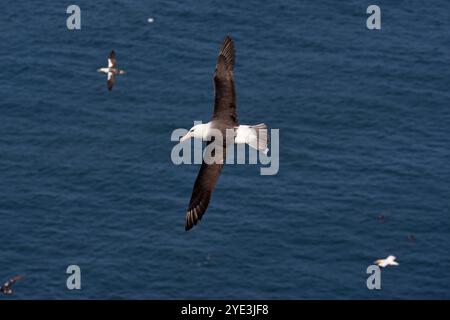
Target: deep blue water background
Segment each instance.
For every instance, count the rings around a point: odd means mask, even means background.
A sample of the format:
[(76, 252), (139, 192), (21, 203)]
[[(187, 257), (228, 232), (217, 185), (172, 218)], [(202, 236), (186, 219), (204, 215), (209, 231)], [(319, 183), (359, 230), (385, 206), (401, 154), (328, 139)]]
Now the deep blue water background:
[[(448, 1), (376, 1), (382, 11), (382, 31), (366, 30), (366, 7), (372, 3), (361, 1), (182, 1), (98, 1), (76, 0), (82, 11), (82, 31), (66, 30), (66, 1), (10, 1), (0, 9), (0, 222), (0, 282), (19, 272), (28, 278), (17, 285), (14, 299), (103, 299), (214, 298), (309, 299), (383, 299), (450, 298), (450, 105), (450, 5)], [(237, 52), (236, 77), (240, 123), (266, 123), (272, 128), (280, 128), (281, 160), (278, 176), (259, 176), (259, 166), (226, 166), (208, 210), (198, 228), (184, 233), (184, 218), (198, 166), (174, 166), (170, 160), (172, 129), (191, 126), (194, 120), (209, 121), (213, 105), (212, 74), (220, 43), (228, 32), (234, 38)], [(382, 271), (382, 291), (369, 291), (366, 287), (366, 269), (375, 259), (394, 254), (401, 265)], [(118, 64), (129, 72), (119, 78), (112, 92), (107, 91), (104, 75), (96, 73), (113, 47), (117, 52)], [(74, 263), (82, 268), (82, 291), (67, 291), (65, 268)], [(384, 224), (376, 219), (381, 212), (386, 216)], [(406, 240), (408, 234), (415, 234), (416, 242)], [(153, 25), (147, 22), (148, 17), (156, 17)]]

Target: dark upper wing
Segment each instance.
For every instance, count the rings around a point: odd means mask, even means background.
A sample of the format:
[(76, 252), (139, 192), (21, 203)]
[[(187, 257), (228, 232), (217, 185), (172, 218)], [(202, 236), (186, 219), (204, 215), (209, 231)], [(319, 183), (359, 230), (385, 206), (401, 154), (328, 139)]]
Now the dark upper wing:
[(233, 75), (233, 71), (235, 60), (235, 52), (233, 40), (228, 36), (226, 36), (222, 45), (217, 61), (214, 76), (215, 99), (215, 103), (213, 117), (215, 119), (219, 119), (225, 121), (231, 121), (233, 125), (237, 125), (236, 102), (236, 95)]
[(108, 90), (111, 91), (115, 81), (115, 75), (113, 73), (109, 72), (108, 75), (108, 79), (107, 83), (108, 87)]
[(188, 211), (186, 215), (186, 220), (185, 229), (186, 231), (192, 228), (201, 219), (207, 208), (212, 194), (224, 164), (207, 164), (203, 162), (194, 185), (193, 191), (191, 197)]
[(18, 276), (15, 276), (9, 280), (9, 281), (11, 285), (15, 283), (15, 282), (24, 278), (24, 276), (20, 275), (16, 275)]
[(116, 57), (115, 52), (113, 49), (110, 53), (109, 57), (108, 58), (108, 68), (114, 68), (116, 65)]

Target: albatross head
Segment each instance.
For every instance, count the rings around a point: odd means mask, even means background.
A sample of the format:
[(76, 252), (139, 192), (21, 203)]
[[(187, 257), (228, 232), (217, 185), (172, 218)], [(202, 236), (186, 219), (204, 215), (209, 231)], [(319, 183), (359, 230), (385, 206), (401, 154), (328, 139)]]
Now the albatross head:
[(193, 126), (182, 138), (181, 136), (180, 142), (182, 143), (185, 141), (191, 139), (189, 138), (194, 138), (203, 139), (207, 131), (208, 124), (200, 124)]

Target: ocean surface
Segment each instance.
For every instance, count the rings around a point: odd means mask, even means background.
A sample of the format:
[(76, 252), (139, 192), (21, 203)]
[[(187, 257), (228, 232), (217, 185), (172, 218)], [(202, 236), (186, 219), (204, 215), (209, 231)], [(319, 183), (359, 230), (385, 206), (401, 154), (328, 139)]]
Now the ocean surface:
[[(450, 299), (450, 7), (449, 1), (376, 1), (381, 9), (381, 30), (366, 29), (368, 1), (205, 1), (142, 0), (74, 1), (81, 9), (81, 30), (68, 31), (66, 25), (68, 1), (18, 1), (5, 2), (0, 9), (0, 254), (2, 283), (14, 274), (24, 274), (27, 278), (16, 284), (14, 295), (0, 299), (427, 299)], [(234, 38), (236, 49), (235, 74), (240, 122), (246, 124), (267, 123), (271, 129), (280, 129), (280, 167), (278, 175), (260, 176), (261, 165), (226, 165), (206, 213), (199, 225), (189, 232), (184, 231), (185, 214), (199, 165), (173, 165), (169, 154), (176, 143), (169, 138), (175, 128), (190, 128), (195, 120), (208, 121), (212, 114), (213, 98), (212, 76), (219, 48), (226, 33)], [(400, 265), (382, 270), (380, 291), (366, 289), (367, 268), (376, 259), (395, 255)], [(111, 48), (116, 50), (118, 65), (128, 73), (119, 77), (112, 92), (107, 91), (106, 76), (95, 71), (104, 66)], [(73, 264), (81, 266), (81, 291), (66, 289), (66, 267)]]

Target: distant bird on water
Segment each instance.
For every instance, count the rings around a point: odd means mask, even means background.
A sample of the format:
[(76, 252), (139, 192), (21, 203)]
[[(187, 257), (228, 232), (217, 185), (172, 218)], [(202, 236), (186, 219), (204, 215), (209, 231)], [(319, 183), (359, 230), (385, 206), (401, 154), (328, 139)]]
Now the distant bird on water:
[(108, 90), (111, 91), (115, 81), (115, 76), (125, 74), (125, 70), (121, 70), (116, 67), (116, 55), (114, 50), (112, 50), (108, 58), (108, 67), (100, 68), (96, 71), (107, 74), (108, 78), (107, 82)]
[(13, 293), (12, 288), (13, 285), (19, 280), (23, 279), (24, 277), (20, 275), (18, 275), (5, 282), (3, 285), (0, 289), (0, 292), (6, 295), (9, 295)]
[[(223, 141), (217, 144), (221, 149), (218, 153), (210, 156), (215, 158), (213, 162), (210, 157), (206, 163), (204, 158), (201, 167), (194, 185), (186, 216), (185, 231), (190, 230), (201, 219), (208, 207), (212, 193), (214, 189), (222, 170), (226, 156), (226, 151), (227, 147), (236, 143), (246, 143), (257, 150), (267, 153), (267, 145), (268, 137), (266, 124), (252, 125), (239, 125), (236, 110), (236, 95), (233, 72), (235, 61), (235, 52), (233, 40), (227, 35), (223, 42), (217, 61), (214, 76), (215, 102), (213, 114), (211, 121), (205, 124), (199, 124), (192, 127), (188, 133), (180, 139), (180, 143), (192, 138), (198, 138), (207, 141), (214, 137), (214, 129), (220, 131), (222, 134)], [(227, 138), (226, 129), (230, 129), (235, 133)], [(209, 145), (213, 141), (206, 143)]]
[(380, 267), (384, 268), (385, 267), (390, 265), (394, 266), (398, 266), (399, 264), (395, 261), (396, 259), (396, 257), (391, 255), (384, 259), (380, 259), (375, 261), (374, 263)]

